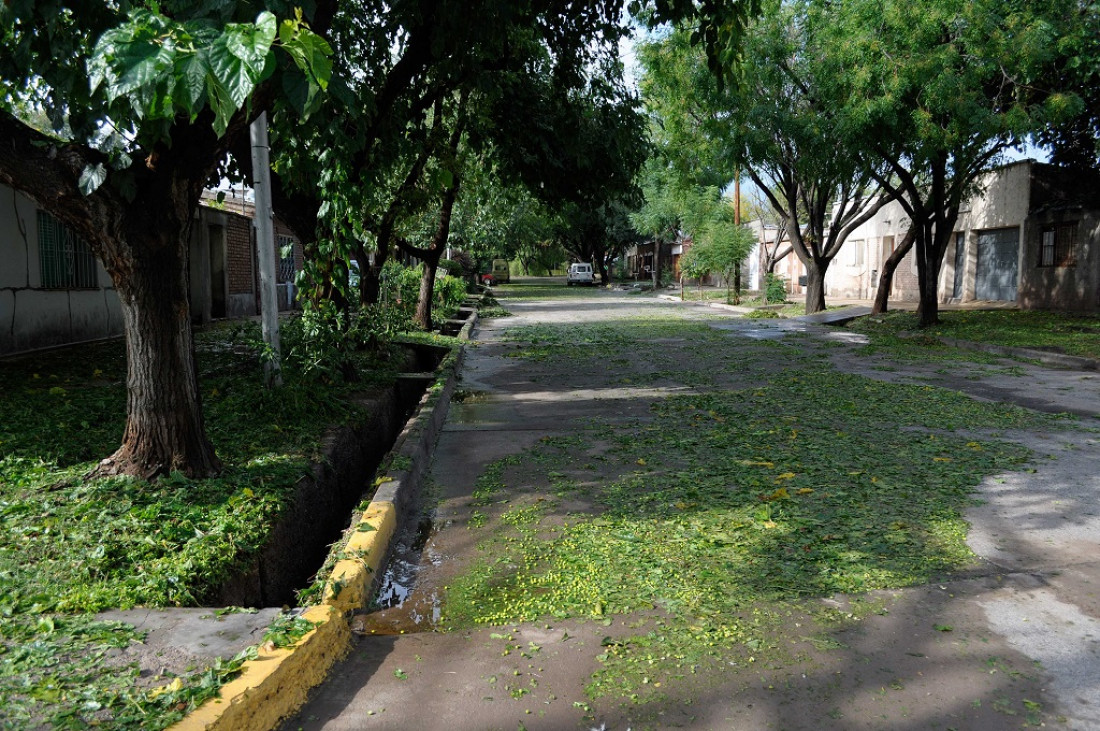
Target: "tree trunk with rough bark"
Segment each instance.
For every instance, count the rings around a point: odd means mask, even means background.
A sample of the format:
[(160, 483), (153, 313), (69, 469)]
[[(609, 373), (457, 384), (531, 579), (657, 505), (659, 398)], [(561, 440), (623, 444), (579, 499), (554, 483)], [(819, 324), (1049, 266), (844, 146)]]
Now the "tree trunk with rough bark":
[[(424, 262), (425, 267), (421, 282), (415, 319), (418, 325), (425, 331), (432, 331), (432, 309), (434, 297), (434, 283), (439, 262), (449, 239), (452, 215), (460, 184), (459, 177), (456, 173), (451, 184), (446, 189), (442, 202), (438, 224), (427, 249), (408, 249)], [(457, 149), (459, 131), (456, 131), (451, 149)]]
[(601, 278), (600, 285), (602, 287), (607, 287), (611, 285), (610, 275), (603, 257), (597, 257), (597, 267)]
[(938, 311), (938, 291), (939, 259), (929, 256), (923, 267), (918, 262), (919, 276), (919, 290), (920, 300), (918, 308), (919, 327), (924, 328), (939, 324)]
[(437, 274), (439, 255), (434, 256), (428, 256), (423, 259), (424, 269), (421, 280), (415, 318), (417, 324), (423, 331), (431, 331), (433, 326), (432, 321), (434, 298), (434, 283)]
[(148, 478), (177, 470), (195, 478), (216, 474), (222, 466), (205, 431), (194, 351), (187, 292), (187, 236), (182, 234), (176, 242), (166, 240), (152, 252), (150, 247), (131, 247), (132, 254), (127, 256), (128, 276), (114, 278), (121, 303), (127, 350), (127, 422), (121, 447), (97, 467), (98, 474), (135, 474)]
[(826, 310), (826, 305), (824, 291), (825, 276), (830, 260), (818, 261), (811, 259), (806, 263), (807, 279), (807, 287), (805, 295), (805, 302), (806, 314), (813, 314)]

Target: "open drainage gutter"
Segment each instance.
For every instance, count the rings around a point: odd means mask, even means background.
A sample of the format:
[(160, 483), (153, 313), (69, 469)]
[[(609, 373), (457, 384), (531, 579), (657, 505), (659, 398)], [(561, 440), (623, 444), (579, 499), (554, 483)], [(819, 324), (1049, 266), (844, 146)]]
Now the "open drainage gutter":
[[(350, 535), (324, 589), (320, 604), (306, 608), (299, 616), (316, 625), (291, 648), (260, 647), (257, 658), (246, 662), (239, 676), (221, 688), (218, 697), (206, 703), (170, 728), (174, 731), (268, 731), (305, 702), (309, 689), (321, 682), (333, 664), (347, 653), (351, 641), (350, 620), (353, 612), (368, 605), (402, 519), (418, 493), (429, 466), (431, 454), (444, 423), (464, 355), (463, 345), (442, 360), (434, 384), (422, 397), (418, 412), (408, 421), (390, 452), (388, 473)], [(467, 341), (478, 318), (472, 310), (457, 336)], [(408, 469), (396, 469), (391, 465), (403, 465)]]

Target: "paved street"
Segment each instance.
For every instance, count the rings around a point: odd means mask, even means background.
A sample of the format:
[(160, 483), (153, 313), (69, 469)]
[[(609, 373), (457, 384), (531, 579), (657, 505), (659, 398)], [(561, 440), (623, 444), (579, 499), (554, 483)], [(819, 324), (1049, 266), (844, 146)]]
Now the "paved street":
[[(359, 618), (355, 648), (284, 729), (569, 729), (573, 728), (816, 729), (1005, 729), (1032, 723), (1071, 729), (1100, 728), (1100, 459), (1100, 374), (1047, 369), (1010, 361), (969, 366), (887, 361), (883, 355), (860, 355), (861, 338), (847, 331), (794, 323), (743, 319), (713, 310), (628, 294), (590, 290), (558, 298), (508, 297), (517, 287), (504, 289), (502, 302), (515, 316), (482, 322), (474, 337), (431, 472), (438, 502), (424, 549), (404, 553), (421, 561), (401, 606)], [(792, 618), (790, 654), (671, 686), (656, 699), (642, 704), (585, 694), (608, 638), (625, 637), (649, 615), (545, 621), (460, 631), (435, 631), (448, 584), (482, 553), (471, 497), (486, 466), (552, 437), (570, 437), (594, 425), (643, 424), (652, 417), (652, 404), (674, 396), (757, 388), (778, 368), (796, 362), (884, 381), (953, 389), (982, 401), (1015, 402), (1040, 412), (1077, 414), (1077, 422), (1056, 432), (1038, 424), (1004, 431), (997, 438), (1026, 446), (1033, 454), (1027, 470), (990, 475), (978, 488), (980, 499), (969, 509), (970, 545), (980, 560), (947, 582), (873, 593), (882, 610), (836, 628), (826, 643), (810, 641)], [(605, 328), (596, 368), (556, 358), (555, 327), (573, 323)], [(512, 357), (530, 342), (510, 340), (507, 332), (530, 325), (547, 328), (546, 357)], [(676, 333), (675, 322), (703, 323), (722, 337), (702, 345)], [(659, 337), (642, 344), (618, 334), (628, 323), (659, 322)], [(546, 474), (530, 474), (528, 493), (550, 496)], [(851, 597), (831, 596), (817, 599), (845, 612)]]

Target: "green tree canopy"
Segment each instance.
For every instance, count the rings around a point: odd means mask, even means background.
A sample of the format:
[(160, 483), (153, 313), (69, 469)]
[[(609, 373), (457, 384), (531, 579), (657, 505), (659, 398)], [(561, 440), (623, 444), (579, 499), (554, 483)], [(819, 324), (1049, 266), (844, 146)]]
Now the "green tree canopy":
[(878, 179), (900, 201), (913, 221), (920, 287), (921, 324), (932, 324), (938, 320), (938, 275), (962, 206), (1002, 152), (1048, 124), (1068, 118), (1081, 110), (1080, 97), (1071, 90), (1053, 90), (1042, 82), (1060, 60), (1060, 47), (1085, 43), (1079, 5), (1074, 0), (1001, 2), (993, 0), (932, 0), (916, 5), (890, 0), (857, 0), (829, 7), (821, 43), (830, 49), (828, 63), (849, 130), (888, 166)]
[[(304, 100), (315, 96), (328, 83), (328, 44), (313, 30), (325, 31), (336, 3), (318, 1), (306, 18), (283, 2), (184, 3), (171, 1), (68, 4), (14, 0), (0, 4), (0, 157), (0, 181), (23, 192), (85, 238), (110, 275), (120, 298), (128, 350), (128, 421), (121, 448), (99, 466), (101, 471), (153, 476), (177, 469), (192, 475), (209, 475), (220, 466), (204, 427), (193, 352), (188, 305), (188, 232), (202, 189), (220, 165), (229, 146), (246, 134), (252, 117), (280, 100), (296, 101), (299, 114), (310, 110)], [(44, 116), (52, 127), (46, 133), (36, 127)]]

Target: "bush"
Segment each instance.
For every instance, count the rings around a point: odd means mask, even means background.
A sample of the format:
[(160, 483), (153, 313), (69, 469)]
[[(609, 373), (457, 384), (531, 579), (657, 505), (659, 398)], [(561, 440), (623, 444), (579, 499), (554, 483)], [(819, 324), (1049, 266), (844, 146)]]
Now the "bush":
[(772, 304), (785, 303), (787, 298), (786, 280), (773, 273), (769, 272), (765, 274), (765, 282), (764, 295), (767, 303)]
[(435, 299), (435, 306), (433, 310), (433, 320), (440, 322), (453, 316), (465, 300), (467, 291), (465, 281), (458, 277), (447, 275), (437, 276), (434, 285), (433, 292)]
[(448, 274), (454, 276), (461, 276), (463, 272), (463, 266), (461, 263), (451, 259), (441, 259), (438, 265), (438, 274)]
[(765, 310), (757, 309), (745, 314), (744, 317), (750, 319), (774, 319), (782, 317), (779, 313), (773, 310)]

